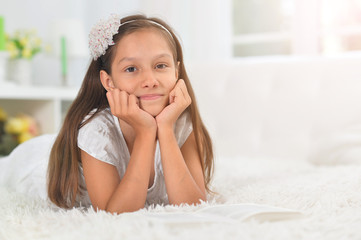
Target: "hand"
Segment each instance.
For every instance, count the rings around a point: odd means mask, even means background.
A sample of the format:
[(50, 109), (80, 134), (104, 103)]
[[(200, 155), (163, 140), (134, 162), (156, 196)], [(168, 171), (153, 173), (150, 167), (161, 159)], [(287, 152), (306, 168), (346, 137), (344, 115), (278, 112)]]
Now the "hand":
[(153, 116), (143, 110), (139, 106), (139, 99), (134, 95), (118, 89), (110, 88), (106, 94), (110, 107), (112, 114), (132, 126), (136, 134), (145, 132), (153, 129), (155, 133), (157, 129), (156, 121)]
[(173, 127), (173, 126), (178, 118), (186, 108), (190, 105), (192, 101), (188, 93), (186, 85), (183, 79), (179, 79), (172, 91), (169, 94), (169, 105), (164, 108), (161, 113), (157, 116), (156, 115), (156, 120), (158, 128), (164, 126), (169, 127)]

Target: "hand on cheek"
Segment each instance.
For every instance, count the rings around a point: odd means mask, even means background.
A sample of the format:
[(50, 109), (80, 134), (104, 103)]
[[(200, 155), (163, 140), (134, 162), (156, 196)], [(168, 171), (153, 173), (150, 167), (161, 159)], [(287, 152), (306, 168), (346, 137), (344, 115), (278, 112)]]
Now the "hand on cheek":
[(157, 127), (155, 119), (148, 113), (143, 110), (139, 108), (139, 99), (133, 94), (128, 94), (127, 92), (114, 88), (110, 88), (106, 94), (112, 114), (132, 126), (136, 133), (143, 133), (149, 131), (156, 131)]
[(173, 126), (178, 118), (182, 113), (191, 103), (192, 102), (187, 90), (187, 88), (183, 79), (179, 79), (172, 91), (169, 94), (169, 105), (165, 107), (162, 111), (156, 118), (158, 128), (164, 126), (169, 127), (173, 127)]

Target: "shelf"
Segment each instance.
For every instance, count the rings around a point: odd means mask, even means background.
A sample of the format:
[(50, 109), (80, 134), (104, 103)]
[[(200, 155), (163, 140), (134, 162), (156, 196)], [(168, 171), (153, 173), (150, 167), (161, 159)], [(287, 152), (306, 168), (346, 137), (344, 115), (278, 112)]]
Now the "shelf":
[(5, 85), (1, 84), (0, 93), (0, 99), (30, 99), (45, 100), (52, 99), (56, 98), (64, 100), (73, 100), (76, 96), (78, 92), (79, 88), (62, 87), (58, 87), (36, 86), (21, 86), (10, 84)]
[(28, 114), (36, 119), (38, 123), (42, 133), (56, 133), (60, 128), (67, 111), (78, 92), (78, 88), (62, 87), (29, 86), (20, 86), (13, 84), (4, 84), (0, 83), (0, 106), (7, 112), (9, 116), (15, 116), (20, 113)]

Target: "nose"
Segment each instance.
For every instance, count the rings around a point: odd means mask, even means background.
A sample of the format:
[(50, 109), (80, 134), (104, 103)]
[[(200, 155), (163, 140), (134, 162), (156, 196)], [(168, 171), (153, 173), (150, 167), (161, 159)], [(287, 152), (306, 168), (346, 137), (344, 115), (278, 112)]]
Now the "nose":
[(148, 71), (144, 71), (142, 75), (142, 87), (145, 88), (153, 88), (159, 85), (159, 83), (156, 77), (154, 72), (151, 70), (146, 70)]

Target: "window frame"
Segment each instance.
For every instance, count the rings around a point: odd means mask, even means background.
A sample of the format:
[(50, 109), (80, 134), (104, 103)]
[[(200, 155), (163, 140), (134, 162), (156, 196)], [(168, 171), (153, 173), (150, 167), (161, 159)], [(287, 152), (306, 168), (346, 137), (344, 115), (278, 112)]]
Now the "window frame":
[[(361, 35), (361, 26), (348, 26), (341, 28), (332, 28), (332, 30), (326, 29), (322, 24), (322, 11), (323, 4), (327, 4), (322, 0), (294, 0), (294, 11), (290, 26), (290, 31), (266, 32), (243, 34), (236, 34), (232, 31), (231, 43), (232, 49), (236, 46), (257, 43), (270, 43), (275, 42), (290, 41), (291, 47), (290, 53), (285, 56), (304, 55), (328, 55), (344, 53), (350, 51), (341, 51), (329, 52), (323, 49), (326, 43), (324, 42), (326, 38), (332, 36), (338, 38), (344, 36), (357, 35)], [(252, 56), (235, 56), (235, 53), (233, 49), (232, 54), (233, 58), (244, 57), (254, 57)], [(233, 11), (231, 15), (232, 24), (235, 24), (234, 20)], [(262, 55), (265, 56), (273, 56), (271, 55)]]

